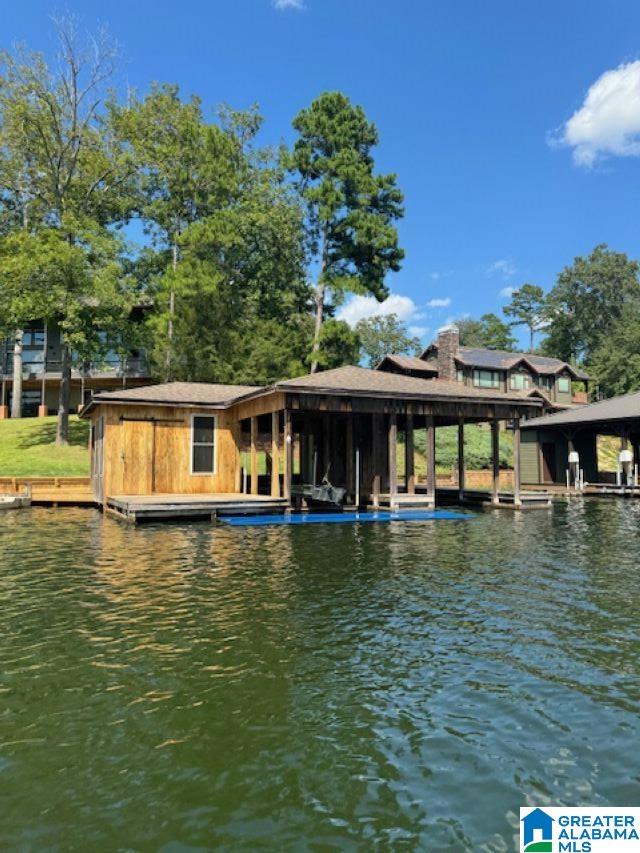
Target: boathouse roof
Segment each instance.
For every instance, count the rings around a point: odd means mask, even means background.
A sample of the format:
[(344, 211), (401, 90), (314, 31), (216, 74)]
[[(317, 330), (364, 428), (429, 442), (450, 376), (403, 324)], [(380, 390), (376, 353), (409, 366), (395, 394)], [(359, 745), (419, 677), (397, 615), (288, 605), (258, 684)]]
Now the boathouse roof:
[(541, 401), (529, 399), (526, 392), (511, 391), (507, 392), (463, 386), (460, 382), (435, 379), (427, 379), (388, 372), (373, 370), (356, 366), (345, 366), (339, 368), (306, 375), (296, 379), (278, 382), (275, 386), (276, 390), (317, 393), (328, 392), (367, 396), (397, 397), (405, 399), (436, 399), (449, 398), (479, 400), (493, 402), (515, 402), (536, 405)]
[(522, 426), (531, 429), (559, 427), (574, 427), (587, 426), (591, 424), (632, 419), (640, 419), (640, 392), (636, 392), (596, 402), (538, 418)]
[(162, 384), (150, 385), (99, 393), (94, 396), (85, 409), (86, 411), (92, 403), (104, 402), (121, 403), (136, 403), (170, 405), (192, 405), (225, 408), (246, 396), (262, 390), (262, 386), (233, 385), (209, 383), (172, 382)]
[(534, 407), (542, 406), (540, 398), (533, 398), (525, 391), (504, 391), (463, 386), (459, 382), (424, 378), (354, 366), (345, 366), (278, 382), (270, 386), (257, 386), (175, 382), (133, 388), (95, 394), (80, 413), (85, 416), (98, 403), (191, 406), (225, 409), (236, 403), (275, 392), (289, 392), (401, 399), (414, 401), (427, 400), (448, 400), (499, 403), (514, 403)]

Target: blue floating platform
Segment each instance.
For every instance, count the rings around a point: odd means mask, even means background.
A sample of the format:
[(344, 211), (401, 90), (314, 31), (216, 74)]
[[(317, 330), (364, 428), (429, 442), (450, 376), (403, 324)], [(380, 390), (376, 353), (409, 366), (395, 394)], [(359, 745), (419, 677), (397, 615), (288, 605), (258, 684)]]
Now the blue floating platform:
[(449, 520), (468, 520), (474, 517), (473, 514), (448, 510), (410, 510), (398, 512), (383, 511), (373, 512), (297, 513), (270, 515), (255, 515), (222, 517), (218, 520), (230, 526), (242, 527), (251, 526), (263, 526), (329, 524), (346, 524), (392, 522), (403, 522)]

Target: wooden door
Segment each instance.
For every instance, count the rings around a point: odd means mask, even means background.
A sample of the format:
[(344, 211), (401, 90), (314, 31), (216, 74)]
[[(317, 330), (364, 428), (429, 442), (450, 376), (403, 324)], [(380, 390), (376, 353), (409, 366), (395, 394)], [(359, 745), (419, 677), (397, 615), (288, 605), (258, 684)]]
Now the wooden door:
[(153, 420), (124, 420), (122, 424), (123, 434), (123, 450), (122, 454), (123, 474), (123, 495), (147, 495), (153, 492), (154, 429)]
[(181, 474), (185, 466), (184, 453), (184, 430), (182, 421), (156, 421), (155, 426), (153, 486), (153, 492), (164, 494), (185, 491), (181, 486)]

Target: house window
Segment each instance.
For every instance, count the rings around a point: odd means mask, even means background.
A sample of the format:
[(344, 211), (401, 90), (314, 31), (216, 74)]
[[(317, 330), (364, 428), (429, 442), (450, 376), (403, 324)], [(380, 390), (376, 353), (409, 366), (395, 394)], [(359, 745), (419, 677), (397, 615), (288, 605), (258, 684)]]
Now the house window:
[(538, 376), (538, 384), (540, 388), (549, 392), (553, 389), (553, 376)]
[(558, 377), (557, 389), (558, 387), (558, 392), (563, 393), (569, 393), (571, 389), (571, 384), (569, 378), (565, 376)]
[(464, 380), (464, 373), (462, 369), (457, 369), (456, 374), (456, 378), (458, 382), (463, 382)]
[(498, 371), (480, 370), (477, 369), (473, 371), (473, 382), (474, 386), (484, 388), (500, 388), (500, 375)]
[(22, 342), (24, 347), (31, 346), (43, 346), (45, 337), (44, 328), (43, 326), (39, 327), (33, 327), (24, 330)]
[(511, 390), (526, 390), (530, 388), (531, 378), (528, 374), (522, 373), (515, 373), (510, 375), (510, 386)]
[(191, 474), (213, 474), (215, 470), (215, 442), (216, 418), (211, 416), (192, 416), (191, 445)]

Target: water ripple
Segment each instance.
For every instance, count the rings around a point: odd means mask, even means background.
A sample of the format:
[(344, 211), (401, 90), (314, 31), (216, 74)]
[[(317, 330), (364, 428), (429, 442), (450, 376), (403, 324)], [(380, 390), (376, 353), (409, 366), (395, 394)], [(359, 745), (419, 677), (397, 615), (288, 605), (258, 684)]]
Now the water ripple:
[(469, 522), (258, 529), (195, 524), (129, 528), (90, 510), (36, 510), (0, 515), (0, 845), (19, 849), (403, 849), (504, 851), (513, 848), (520, 804), (634, 804), (640, 799), (640, 780), (632, 746), (640, 737), (640, 639), (637, 604), (640, 505), (629, 502), (577, 501), (529, 515), (486, 513)]

